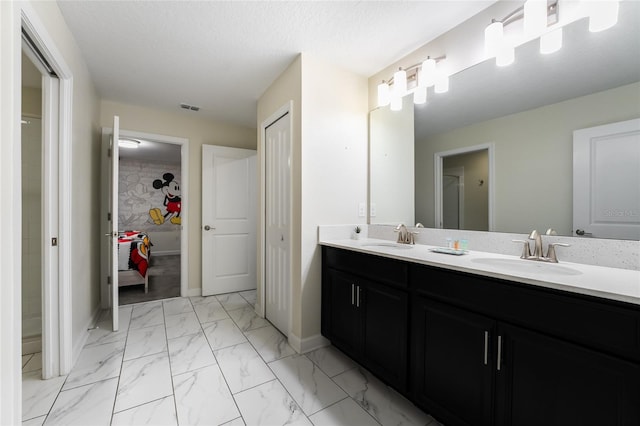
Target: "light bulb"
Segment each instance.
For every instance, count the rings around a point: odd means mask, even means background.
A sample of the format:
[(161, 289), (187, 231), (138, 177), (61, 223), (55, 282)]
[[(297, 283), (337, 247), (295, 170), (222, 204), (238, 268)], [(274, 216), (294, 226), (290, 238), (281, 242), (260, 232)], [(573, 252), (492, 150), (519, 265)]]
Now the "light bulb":
[(510, 65), (514, 62), (515, 58), (515, 50), (513, 46), (508, 43), (503, 42), (498, 51), (496, 55), (496, 65), (502, 67)]
[(394, 92), (395, 96), (401, 97), (405, 95), (407, 90), (407, 80), (406, 71), (400, 69), (394, 73)]
[(420, 87), (417, 87), (414, 93), (414, 104), (418, 105), (426, 103), (427, 99), (427, 87), (423, 86), (418, 86)]
[(378, 106), (381, 107), (389, 105), (390, 101), (391, 101), (389, 85), (384, 81), (382, 83), (378, 85)]
[(431, 87), (435, 84), (436, 62), (434, 59), (428, 58), (422, 63), (421, 72), (419, 83), (419, 86), (427, 87)]
[(390, 109), (393, 111), (398, 111), (402, 110), (402, 107), (403, 99), (401, 96), (397, 96), (393, 95), (391, 99), (390, 104)]
[(525, 36), (532, 37), (536, 37), (543, 32), (547, 25), (547, 0), (527, 0), (524, 5), (524, 30)]
[(499, 48), (499, 47), (502, 42), (504, 33), (503, 24), (502, 22), (494, 22), (485, 28), (485, 55), (487, 59), (495, 57)]
[(445, 73), (443, 71), (439, 71), (437, 74), (435, 83), (434, 92), (439, 94), (444, 93), (446, 93), (449, 89), (449, 76)]
[(596, 0), (588, 2), (589, 20), (589, 32), (597, 32), (605, 30), (613, 26), (617, 23), (618, 18), (619, 4), (618, 0)]
[(119, 139), (118, 144), (119, 147), (124, 148), (137, 149), (139, 146), (140, 142), (136, 140), (130, 139)]
[(561, 26), (559, 28), (544, 34), (540, 38), (540, 53), (544, 54), (548, 54), (553, 53), (559, 50), (562, 46), (563, 36), (563, 31)]

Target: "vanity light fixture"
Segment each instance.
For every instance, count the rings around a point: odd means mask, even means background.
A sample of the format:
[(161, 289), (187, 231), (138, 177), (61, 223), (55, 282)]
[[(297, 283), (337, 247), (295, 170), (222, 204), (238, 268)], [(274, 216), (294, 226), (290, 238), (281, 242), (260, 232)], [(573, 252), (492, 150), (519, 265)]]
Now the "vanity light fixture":
[(425, 86), (418, 86), (415, 91), (414, 94), (414, 104), (418, 105), (425, 104), (427, 100), (427, 87)]
[(402, 98), (408, 94), (413, 94), (414, 100), (414, 104), (424, 104), (427, 100), (427, 88), (434, 86), (434, 92), (439, 93), (443, 93), (447, 91), (449, 86), (449, 75), (436, 64), (446, 59), (445, 55), (435, 58), (428, 57), (425, 61), (406, 68), (401, 68), (395, 72), (392, 78), (379, 84), (377, 88), (378, 92), (378, 106), (381, 107), (389, 105), (391, 110), (398, 111), (402, 109)]
[(619, 0), (599, 0), (595, 1), (588, 1), (587, 3), (589, 20), (589, 32), (597, 32), (605, 30), (613, 26), (617, 23), (618, 18), (619, 4)]
[(379, 85), (378, 86), (378, 105), (381, 106), (386, 106), (390, 104), (391, 100), (390, 88), (388, 84), (383, 80), (381, 84)]
[(393, 95), (396, 97), (401, 97), (405, 95), (407, 91), (407, 75), (406, 71), (401, 68), (395, 72), (393, 77), (394, 85), (394, 91)]
[(446, 93), (449, 89), (449, 78), (448, 74), (446, 74), (444, 70), (438, 69), (436, 72), (435, 84), (434, 88), (434, 92), (439, 94)]
[(548, 5), (546, 0), (527, 0), (524, 5), (523, 13), (524, 25), (524, 32), (526, 37), (536, 37), (546, 29), (547, 25)]
[(118, 140), (118, 146), (121, 148), (136, 149), (140, 146), (140, 141), (135, 139), (126, 138), (122, 138)]
[(562, 46), (563, 35), (563, 31), (562, 26), (544, 34), (540, 38), (540, 53), (544, 54), (548, 54), (553, 53), (559, 50)]
[[(619, 0), (582, 0), (576, 7), (561, 0), (527, 0), (524, 5), (516, 9), (500, 20), (493, 19), (490, 25), (485, 28), (485, 54), (487, 59), (495, 57), (497, 66), (505, 66), (514, 62), (515, 56), (515, 46), (534, 38), (540, 37), (540, 52), (544, 55), (558, 51), (562, 46), (562, 26), (569, 22), (587, 16), (589, 20), (589, 29), (592, 33), (610, 28), (617, 23), (619, 6)], [(505, 37), (505, 31), (508, 25), (518, 21), (522, 21), (524, 30), (520, 36)], [(563, 7), (562, 23), (560, 19), (560, 7), (561, 3)]]
[(485, 42), (484, 46), (485, 50), (485, 57), (490, 58), (496, 57), (497, 53), (503, 42), (504, 28), (503, 23), (492, 19), (492, 23), (486, 27), (484, 32), (485, 36)]

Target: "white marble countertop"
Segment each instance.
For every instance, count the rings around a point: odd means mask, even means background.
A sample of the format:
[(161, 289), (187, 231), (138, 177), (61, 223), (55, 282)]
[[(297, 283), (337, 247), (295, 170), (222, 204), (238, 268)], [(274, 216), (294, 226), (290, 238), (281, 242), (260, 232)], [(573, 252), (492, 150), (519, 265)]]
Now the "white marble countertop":
[(576, 293), (593, 296), (640, 305), (640, 271), (564, 262), (554, 264), (520, 259), (519, 257), (483, 252), (470, 251), (464, 255), (456, 256), (432, 252), (433, 246), (416, 244), (412, 246), (399, 245), (392, 241), (376, 239), (332, 239), (319, 241), (321, 245), (378, 255), (390, 258), (485, 276), (503, 279)]

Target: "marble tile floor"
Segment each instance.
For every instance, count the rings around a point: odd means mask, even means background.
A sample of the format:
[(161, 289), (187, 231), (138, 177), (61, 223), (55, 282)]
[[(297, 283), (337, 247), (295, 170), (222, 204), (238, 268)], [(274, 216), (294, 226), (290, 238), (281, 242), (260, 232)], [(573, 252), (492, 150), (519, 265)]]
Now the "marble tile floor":
[(110, 331), (108, 314), (103, 315), (99, 327), (93, 330), (70, 375), (49, 380), (40, 380), (42, 357), (38, 354), (23, 356), (23, 425), (325, 425), (329, 426), (422, 425), (439, 426), (436, 421), (379, 381), (333, 347), (325, 347), (303, 355), (296, 354), (283, 337), (271, 324), (254, 313), (255, 290), (210, 297), (175, 298), (120, 307), (121, 331), (114, 333)]

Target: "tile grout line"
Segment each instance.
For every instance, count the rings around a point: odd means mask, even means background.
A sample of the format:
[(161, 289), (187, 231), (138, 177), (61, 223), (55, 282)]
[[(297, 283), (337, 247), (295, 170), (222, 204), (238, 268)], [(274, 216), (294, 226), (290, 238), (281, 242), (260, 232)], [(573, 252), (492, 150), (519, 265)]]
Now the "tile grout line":
[[(171, 382), (171, 388), (172, 392), (171, 396), (173, 397), (174, 405), (174, 409), (176, 425), (179, 425), (178, 412), (177, 403), (175, 393), (175, 389), (173, 377), (173, 372), (171, 360), (171, 356), (169, 348), (169, 344), (166, 329), (166, 319), (164, 301), (162, 301), (163, 322), (165, 335), (166, 350), (169, 367), (170, 378)], [(188, 303), (191, 303), (190, 299)]]
[[(209, 341), (202, 325), (203, 324), (200, 320), (196, 313), (197, 319), (208, 346), (211, 351), (221, 375), (230, 394), (237, 411), (244, 424), (246, 425), (246, 422), (239, 407), (234, 395), (231, 391), (228, 380), (225, 374), (220, 366), (219, 361)], [(221, 303), (220, 304), (227, 315), (229, 314)], [(214, 298), (219, 304), (219, 300), (214, 296), (209, 296)], [(193, 302), (191, 299), (190, 301), (195, 311), (195, 306), (193, 306)], [(234, 320), (229, 317), (233, 321)], [(231, 421), (235, 419), (229, 420)]]
[[(117, 381), (116, 392), (114, 398), (109, 425), (113, 423), (113, 417), (115, 413), (115, 408), (117, 401), (118, 396), (118, 392), (120, 388), (120, 384), (124, 361), (124, 355), (126, 350), (126, 346), (128, 341), (131, 324), (133, 316), (133, 312), (136, 306), (132, 306), (126, 333), (124, 341), (124, 346), (122, 352), (122, 358), (119, 373), (117, 377)], [(118, 307), (118, 317), (120, 313), (119, 311), (120, 307)]]

